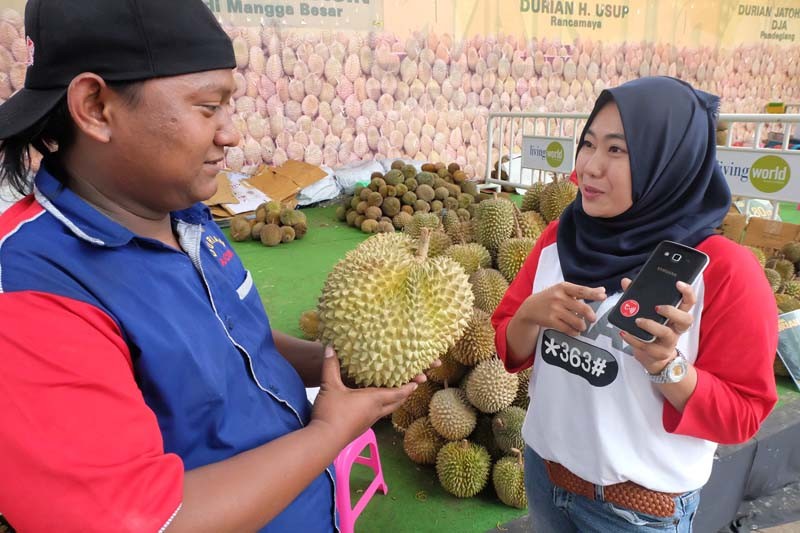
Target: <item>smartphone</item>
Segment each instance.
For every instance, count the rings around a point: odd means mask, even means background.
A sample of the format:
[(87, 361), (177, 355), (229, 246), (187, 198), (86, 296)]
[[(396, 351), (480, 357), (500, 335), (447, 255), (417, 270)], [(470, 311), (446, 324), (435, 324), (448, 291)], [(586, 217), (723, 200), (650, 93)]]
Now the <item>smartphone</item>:
[(655, 307), (661, 305), (679, 306), (681, 299), (681, 294), (676, 287), (676, 281), (683, 281), (691, 286), (708, 265), (709, 259), (706, 254), (691, 247), (670, 241), (662, 241), (658, 245), (610, 313), (608, 320), (611, 324), (645, 342), (654, 342), (655, 336), (637, 327), (634, 321), (638, 318), (647, 318), (665, 325), (667, 319), (656, 312)]

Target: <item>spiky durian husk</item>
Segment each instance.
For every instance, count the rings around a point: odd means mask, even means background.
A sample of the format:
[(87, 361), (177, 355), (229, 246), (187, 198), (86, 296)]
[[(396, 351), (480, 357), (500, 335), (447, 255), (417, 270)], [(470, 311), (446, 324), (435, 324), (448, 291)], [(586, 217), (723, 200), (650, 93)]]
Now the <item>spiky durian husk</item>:
[(516, 396), (519, 384), (518, 378), (513, 374), (509, 374), (505, 369), (502, 361), (495, 358), (480, 363), (467, 375), (465, 389), (470, 403), (484, 413), (495, 413), (511, 405)]
[[(473, 298), (467, 276), (459, 265), (447, 257), (419, 258), (402, 248), (403, 239), (395, 233), (382, 233), (369, 238), (334, 266), (325, 283), (319, 305), (322, 329), (321, 338), (337, 350), (344, 370), (360, 385), (397, 386), (407, 382), (430, 366), (436, 358), (450, 348), (461, 335), (472, 312)], [(385, 325), (376, 328), (375, 323)]]
[(477, 243), (470, 243), (468, 244), (455, 244), (446, 250), (445, 255), (451, 258), (461, 265), (467, 274), (471, 275), (481, 268), (489, 268), (491, 265), (491, 257), (488, 251), (481, 245)]
[(441, 436), (450, 441), (463, 439), (469, 436), (475, 428), (477, 414), (473, 406), (469, 404), (464, 391), (459, 388), (446, 388), (435, 393), (431, 399), (428, 416), (432, 426)]
[(525, 212), (534, 211), (540, 211), (540, 206), (541, 194), (544, 190), (547, 184), (544, 182), (536, 182), (528, 189), (523, 197), (521, 205), (521, 211)]
[(511, 453), (512, 448), (523, 449), (525, 444), (522, 435), (522, 426), (524, 422), (526, 413), (524, 409), (512, 405), (502, 410), (495, 415), (492, 422), (493, 433), (498, 446), (504, 453)]
[(459, 362), (467, 366), (473, 366), (482, 361), (492, 358), (495, 355), (494, 330), (491, 323), (491, 316), (478, 308), (474, 308), (473, 313), (462, 336), (456, 343), (451, 352), (454, 358)]
[(502, 458), (496, 463), (493, 469), (492, 478), (494, 488), (499, 498), (504, 504), (521, 509), (527, 508), (527, 499), (525, 490), (524, 475), (524, 461), (518, 449), (516, 455)]
[(541, 197), (540, 212), (548, 223), (559, 218), (564, 209), (574, 200), (577, 194), (577, 187), (569, 181), (561, 181), (549, 183), (542, 193)]
[(445, 441), (435, 430), (426, 416), (415, 421), (406, 429), (403, 441), (403, 447), (406, 454), (413, 462), (420, 464), (435, 464), (438, 454), (445, 442)]
[(472, 285), (474, 296), (475, 306), (487, 313), (492, 314), (504, 295), (509, 285), (503, 274), (496, 270), (492, 269), (480, 269), (471, 275), (469, 280)]
[(442, 486), (446, 491), (460, 498), (469, 498), (480, 492), (485, 486), (488, 480), (491, 463), (491, 459), (486, 449), (479, 445), (470, 442), (466, 440), (445, 444), (440, 450), (436, 460), (436, 467), (437, 475)]
[(477, 226), (477, 241), (485, 247), (491, 252), (495, 251), (499, 248), (500, 244), (511, 236), (515, 227), (514, 204), (503, 198), (494, 198), (483, 201), (478, 205)]
[(498, 269), (509, 283), (513, 281), (519, 271), (536, 243), (535, 239), (527, 238), (514, 238), (504, 241), (500, 246), (497, 256)]

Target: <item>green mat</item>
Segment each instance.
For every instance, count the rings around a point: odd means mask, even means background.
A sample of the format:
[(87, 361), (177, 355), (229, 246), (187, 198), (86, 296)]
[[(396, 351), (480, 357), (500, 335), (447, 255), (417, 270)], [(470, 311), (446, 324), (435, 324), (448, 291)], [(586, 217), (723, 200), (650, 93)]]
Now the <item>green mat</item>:
[[(388, 496), (376, 494), (357, 521), (356, 532), (424, 533), (444, 530), (463, 533), (482, 533), (523, 515), (525, 511), (507, 507), (497, 500), (490, 487), (474, 499), (461, 500), (445, 493), (438, 484), (433, 468), (414, 465), (402, 451), (402, 439), (386, 420), (375, 425), (385, 479), (389, 487)], [(309, 220), (309, 230), (304, 239), (270, 248), (264, 247), (258, 242), (233, 243), (235, 249), (251, 272), (266, 308), (273, 328), (297, 336), (301, 335), (297, 320), (302, 312), (315, 307), (326, 277), (333, 265), (368, 236), (334, 219), (335, 206), (303, 209)], [(360, 465), (355, 465), (351, 480), (351, 490), (354, 502), (371, 480), (371, 471)], [(800, 398), (800, 394), (791, 379), (781, 378), (778, 387), (781, 403)], [(795, 205), (784, 204), (781, 209), (782, 220), (800, 223), (800, 214)]]

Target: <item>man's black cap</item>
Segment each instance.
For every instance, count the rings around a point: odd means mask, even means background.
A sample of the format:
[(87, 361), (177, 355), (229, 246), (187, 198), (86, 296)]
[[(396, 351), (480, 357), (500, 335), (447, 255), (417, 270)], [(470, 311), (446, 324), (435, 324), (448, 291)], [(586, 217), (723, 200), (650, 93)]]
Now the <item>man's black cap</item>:
[(202, 0), (28, 0), (25, 12), (25, 29), (28, 48), (28, 65), (24, 87), (0, 107), (0, 139), (6, 139), (30, 127), (49, 113), (65, 94), (72, 79), (80, 73), (93, 72), (109, 82), (134, 81), (235, 67), (235, 58), (231, 41)]

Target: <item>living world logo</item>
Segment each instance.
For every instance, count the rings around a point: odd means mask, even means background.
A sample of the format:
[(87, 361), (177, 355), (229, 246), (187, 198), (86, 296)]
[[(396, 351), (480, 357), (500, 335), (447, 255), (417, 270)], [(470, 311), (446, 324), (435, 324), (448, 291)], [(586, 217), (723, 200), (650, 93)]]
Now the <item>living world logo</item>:
[(782, 157), (774, 155), (769, 155), (760, 158), (754, 162), (750, 169), (749, 174), (750, 181), (757, 190), (766, 193), (774, 193), (783, 189), (789, 182), (791, 175), (791, 170), (789, 164)]
[(557, 141), (552, 141), (547, 147), (545, 156), (547, 162), (551, 167), (556, 168), (561, 166), (564, 160), (564, 149), (561, 143)]

